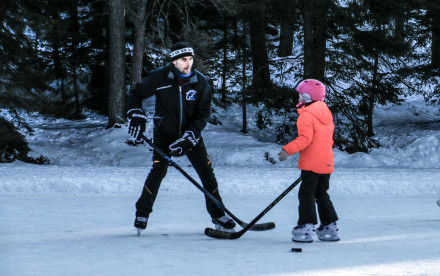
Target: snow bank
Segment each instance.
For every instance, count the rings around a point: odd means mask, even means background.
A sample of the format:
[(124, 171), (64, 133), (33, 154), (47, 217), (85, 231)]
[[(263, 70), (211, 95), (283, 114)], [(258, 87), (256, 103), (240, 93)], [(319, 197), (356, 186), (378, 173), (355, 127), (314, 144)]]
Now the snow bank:
[[(78, 121), (44, 118), (37, 114), (32, 114), (26, 118), (35, 131), (33, 135), (27, 137), (34, 157), (44, 155), (50, 159), (51, 164), (46, 166), (31, 165), (20, 162), (9, 164), (0, 164), (0, 193), (12, 194), (29, 193), (133, 193), (137, 194), (151, 166), (152, 151), (148, 145), (130, 146), (126, 126), (105, 130), (106, 118), (89, 112), (86, 119)], [(369, 194), (391, 195), (398, 194), (419, 194), (426, 195), (439, 194), (440, 164), (440, 113), (437, 106), (427, 105), (419, 100), (412, 100), (400, 106), (386, 106), (379, 109), (375, 117), (377, 137), (384, 147), (372, 150), (370, 154), (360, 153), (350, 154), (334, 149), (335, 171), (332, 177), (334, 184), (333, 192), (340, 195)], [(204, 133), (205, 142), (222, 189), (231, 193), (265, 193), (270, 183), (270, 188), (281, 191), (300, 174), (297, 168), (298, 154), (291, 156), (287, 162), (277, 162), (277, 155), (282, 145), (259, 141), (251, 135), (244, 135), (237, 131), (238, 126), (224, 125), (208, 125)], [(164, 183), (164, 190), (186, 192), (189, 185), (188, 181), (171, 167)], [(177, 164), (192, 174), (198, 179), (186, 158), (174, 158)], [(151, 135), (152, 126), (150, 121), (147, 126), (147, 135)]]

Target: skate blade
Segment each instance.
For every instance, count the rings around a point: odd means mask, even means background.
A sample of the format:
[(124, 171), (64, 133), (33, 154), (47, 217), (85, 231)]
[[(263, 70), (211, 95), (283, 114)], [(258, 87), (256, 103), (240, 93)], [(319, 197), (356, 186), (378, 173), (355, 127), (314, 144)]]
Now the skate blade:
[(319, 240), (327, 242), (336, 242), (340, 240), (340, 238), (338, 237), (318, 237)]
[(314, 241), (312, 240), (296, 240), (292, 239), (293, 242), (300, 243), (311, 243)]
[(142, 231), (143, 231), (143, 229), (137, 228), (136, 227), (137, 231), (137, 236), (140, 236)]
[(215, 227), (215, 229), (220, 231), (230, 233), (234, 233), (236, 232), (234, 228), (230, 229), (228, 229), (216, 224)]
[(313, 238), (310, 237), (306, 239), (305, 237), (307, 237), (306, 235), (296, 236), (295, 235), (292, 237), (292, 241), (294, 242), (301, 243), (311, 243), (313, 242)]

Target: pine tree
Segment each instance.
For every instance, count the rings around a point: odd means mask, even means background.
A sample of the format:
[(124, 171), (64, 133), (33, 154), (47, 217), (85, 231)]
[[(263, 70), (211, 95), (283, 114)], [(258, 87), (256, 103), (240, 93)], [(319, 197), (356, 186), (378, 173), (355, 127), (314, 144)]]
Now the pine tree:
[[(396, 39), (392, 31), (395, 17), (395, 2), (390, 0), (364, 0), (362, 1), (350, 1), (346, 7), (341, 7), (335, 11), (334, 18), (338, 19), (332, 27), (336, 33), (330, 56), (329, 70), (328, 74), (333, 76), (331, 87), (332, 91), (328, 94), (333, 111), (337, 114), (336, 144), (342, 149), (350, 152), (361, 151), (368, 152), (371, 147), (380, 146), (373, 138), (374, 134), (373, 125), (373, 115), (375, 106), (381, 104), (402, 102), (400, 97), (404, 92), (400, 86), (399, 63), (399, 58), (407, 53), (410, 49), (403, 39)], [(342, 87), (337, 83), (345, 83)]]

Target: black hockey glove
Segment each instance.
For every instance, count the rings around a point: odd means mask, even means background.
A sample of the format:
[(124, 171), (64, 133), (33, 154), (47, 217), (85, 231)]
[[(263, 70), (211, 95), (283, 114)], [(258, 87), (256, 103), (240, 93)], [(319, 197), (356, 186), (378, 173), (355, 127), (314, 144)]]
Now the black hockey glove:
[(127, 118), (129, 122), (128, 131), (129, 134), (138, 141), (139, 141), (143, 140), (139, 137), (146, 129), (146, 123), (147, 119), (146, 115), (142, 109), (132, 109), (127, 112)]
[(171, 150), (170, 155), (175, 156), (179, 157), (185, 155), (196, 146), (199, 140), (192, 131), (186, 131), (183, 136), (170, 145), (169, 148)]

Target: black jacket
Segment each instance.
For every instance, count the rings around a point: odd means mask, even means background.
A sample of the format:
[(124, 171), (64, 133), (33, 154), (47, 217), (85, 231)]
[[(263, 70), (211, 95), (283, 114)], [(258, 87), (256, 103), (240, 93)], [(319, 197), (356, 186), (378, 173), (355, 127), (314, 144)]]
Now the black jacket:
[(155, 123), (155, 130), (167, 135), (171, 139), (176, 139), (182, 136), (185, 131), (193, 131), (196, 137), (200, 137), (202, 130), (206, 127), (208, 119), (211, 113), (211, 91), (210, 86), (206, 77), (198, 71), (193, 69), (193, 74), (188, 81), (180, 86), (177, 78), (171, 69), (172, 64), (151, 71), (129, 92), (127, 104), (128, 110), (137, 108), (142, 109), (142, 101), (154, 95), (156, 96), (155, 111), (154, 119)]

